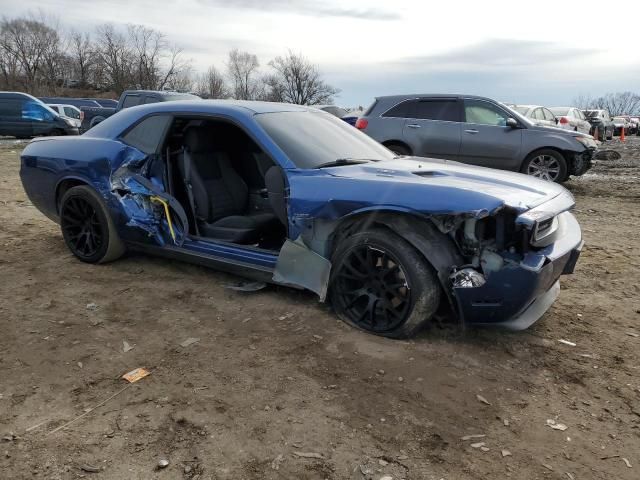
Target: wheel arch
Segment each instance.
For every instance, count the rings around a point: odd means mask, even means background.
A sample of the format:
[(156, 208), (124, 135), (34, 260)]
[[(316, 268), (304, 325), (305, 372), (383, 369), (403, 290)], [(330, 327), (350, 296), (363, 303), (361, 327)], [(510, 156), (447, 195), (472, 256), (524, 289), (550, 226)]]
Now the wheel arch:
[(74, 187), (84, 185), (93, 188), (87, 180), (80, 177), (65, 177), (58, 182), (55, 189), (55, 199), (56, 213), (59, 214), (60, 210), (60, 202), (65, 193), (70, 189)]
[(407, 149), (410, 153), (411, 154), (413, 154), (413, 150), (405, 141), (401, 140), (391, 139), (392, 140), (388, 140), (381, 142), (383, 146), (387, 147), (388, 148), (393, 145), (397, 145)]
[(429, 217), (411, 212), (387, 209), (363, 211), (343, 217), (336, 225), (328, 240), (327, 253), (330, 259), (340, 241), (357, 232), (372, 228), (383, 228), (401, 237), (417, 250), (420, 254), (435, 271), (451, 307), (456, 311), (456, 305), (449, 283), (449, 277), (452, 267), (461, 265), (465, 262), (452, 239), (438, 229)]

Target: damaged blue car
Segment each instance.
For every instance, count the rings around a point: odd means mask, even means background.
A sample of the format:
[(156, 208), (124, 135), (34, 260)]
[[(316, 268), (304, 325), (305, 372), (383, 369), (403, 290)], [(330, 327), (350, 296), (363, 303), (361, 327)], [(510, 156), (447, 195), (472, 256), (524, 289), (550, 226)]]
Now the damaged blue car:
[(583, 244), (580, 227), (569, 210), (575, 205), (572, 196), (562, 186), (523, 175), (446, 161), (412, 157), (400, 157), (336, 117), (313, 108), (271, 103), (211, 100), (157, 103), (123, 110), (80, 136), (36, 139), (27, 146), (21, 156), (21, 180), (30, 199), (41, 212), (60, 225), (64, 241), (72, 253), (83, 262), (102, 263), (114, 260), (132, 249), (209, 266), (262, 281), (311, 290), (330, 302), (338, 316), (352, 325), (374, 333), (395, 338), (411, 336), (430, 321), (448, 319), (464, 324), (498, 325), (523, 330), (541, 317), (558, 295), (560, 275), (572, 273)]

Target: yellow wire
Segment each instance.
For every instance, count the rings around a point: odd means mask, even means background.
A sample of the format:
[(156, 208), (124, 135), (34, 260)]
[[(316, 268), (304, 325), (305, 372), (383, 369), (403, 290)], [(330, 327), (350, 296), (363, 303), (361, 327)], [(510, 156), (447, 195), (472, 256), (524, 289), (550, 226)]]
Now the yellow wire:
[(169, 207), (166, 201), (161, 198), (156, 196), (152, 196), (150, 201), (155, 201), (163, 205), (169, 228), (174, 243), (176, 243), (176, 236), (173, 227), (170, 212)]

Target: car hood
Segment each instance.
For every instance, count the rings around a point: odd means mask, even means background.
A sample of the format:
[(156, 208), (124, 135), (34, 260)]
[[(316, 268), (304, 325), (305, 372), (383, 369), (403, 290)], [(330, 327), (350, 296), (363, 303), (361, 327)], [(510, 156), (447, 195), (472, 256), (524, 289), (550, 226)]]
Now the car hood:
[(423, 188), (425, 193), (443, 192), (448, 189), (459, 194), (465, 192), (496, 200), (501, 204), (511, 207), (521, 212), (534, 208), (568, 191), (563, 186), (522, 174), (464, 164), (458, 162), (417, 157), (402, 157), (397, 159), (377, 162), (328, 168), (324, 170), (332, 176), (372, 182), (400, 182), (410, 189)]

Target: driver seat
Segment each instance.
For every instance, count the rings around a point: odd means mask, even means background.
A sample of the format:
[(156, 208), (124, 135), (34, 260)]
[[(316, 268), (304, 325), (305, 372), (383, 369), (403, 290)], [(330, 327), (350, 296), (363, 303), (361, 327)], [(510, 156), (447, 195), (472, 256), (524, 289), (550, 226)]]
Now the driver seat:
[(184, 131), (183, 152), (178, 162), (179, 169), (191, 198), (198, 228), (201, 236), (214, 238), (235, 243), (248, 244), (257, 243), (264, 233), (279, 227), (279, 219), (271, 212), (248, 212), (249, 193), (247, 185), (232, 166), (228, 154), (218, 148), (214, 133), (209, 129), (193, 126)]

